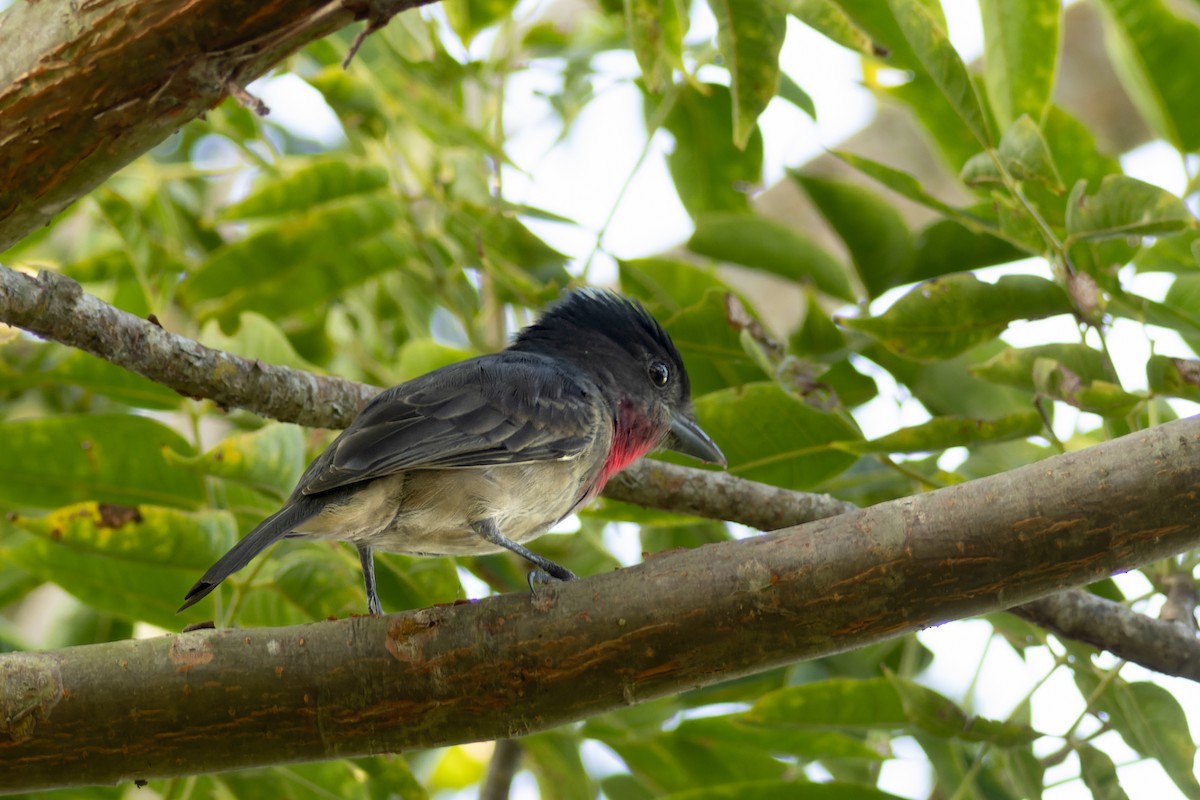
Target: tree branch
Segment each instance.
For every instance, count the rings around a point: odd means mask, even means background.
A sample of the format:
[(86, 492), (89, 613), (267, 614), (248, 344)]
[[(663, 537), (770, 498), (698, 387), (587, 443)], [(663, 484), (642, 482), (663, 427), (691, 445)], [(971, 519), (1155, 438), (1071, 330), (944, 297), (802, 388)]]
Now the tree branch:
[(53, 216), (189, 121), (221, 102), (307, 43), (364, 18), (373, 31), (399, 12), (433, 0), (111, 0), (100, 3), (14, 3), (3, 15), (5, 46), (0, 49), (0, 178), (0, 252), (51, 220)]
[(1034, 601), (1012, 609), (1012, 613), (1066, 638), (1083, 642), (1111, 652), (1119, 657), (1162, 673), (1200, 681), (1200, 640), (1196, 636), (1194, 626), (1185, 622), (1155, 619), (1132, 611), (1123, 605), (1080, 590), (1072, 590)]
[[(377, 388), (242, 358), (211, 349), (113, 307), (84, 292), (74, 280), (45, 270), (36, 278), (0, 267), (0, 321), (16, 325), (46, 338), (87, 351), (168, 386), (186, 396), (208, 398), (225, 407), (240, 407), (265, 417), (317, 427), (345, 427)], [(744, 524), (760, 530), (775, 530), (852, 511), (855, 505), (825, 495), (797, 492), (747, 481), (730, 474), (686, 468), (655, 461), (642, 461), (615, 477), (604, 490), (607, 497), (644, 506)], [(1150, 619), (1118, 605), (1087, 621), (1077, 613), (1090, 595), (1080, 592), (1042, 600), (1026, 617), (1054, 631), (1110, 651), (1116, 656), (1165, 673), (1200, 680), (1194, 665), (1200, 664), (1200, 640), (1182, 635), (1168, 622)], [(1173, 642), (1179, 651), (1165, 655), (1161, 647), (1144, 648), (1154, 638)], [(1083, 626), (1087, 634), (1071, 635)]]
[(512, 781), (519, 766), (522, 750), (520, 743), (514, 739), (498, 739), (482, 785), (480, 789), (479, 800), (509, 800)]
[(316, 427), (347, 427), (362, 406), (378, 392), (379, 388), (248, 359), (206, 347), (191, 339), (167, 331), (159, 325), (124, 312), (83, 291), (74, 279), (43, 269), (36, 278), (0, 266), (0, 321), (26, 330), (44, 338), (81, 349), (162, 384), (187, 397), (209, 399), (226, 408), (242, 408), (266, 417)]
[(639, 702), (809, 658), (840, 652), (950, 620), (1006, 608), (1200, 546), (1200, 422), (1182, 420), (990, 477), (757, 537), (673, 552), (630, 568), (523, 593), (381, 617), (363, 617), (278, 629), (208, 630), (50, 652), (0, 655), (0, 790), (13, 791), (188, 774), (302, 760), (348, 757), (526, 734)]

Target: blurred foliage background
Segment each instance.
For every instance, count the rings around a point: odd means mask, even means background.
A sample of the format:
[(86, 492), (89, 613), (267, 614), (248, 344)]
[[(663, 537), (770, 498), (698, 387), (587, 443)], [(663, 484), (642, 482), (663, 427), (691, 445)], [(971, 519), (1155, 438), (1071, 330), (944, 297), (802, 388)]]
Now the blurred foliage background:
[[(1173, 418), (1200, 393), (1200, 237), (1194, 215), (1200, 128), (1200, 7), (1188, 0), (1102, 0), (1106, 42), (1126, 91), (1160, 146), (1173, 150), (1189, 180), (1176, 193), (1131, 177), (1094, 131), (1053, 102), (1063, 13), (1057, 0), (980, 0), (985, 57), (969, 67), (951, 44), (938, 0), (711, 0), (705, 9), (672, 0), (597, 0), (558, 10), (497, 0), (452, 0), (395, 18), (342, 69), (353, 30), (313, 44), (279, 68), (308, 87), (295, 102), (332, 109), (341, 133), (323, 143), (227, 100), (0, 257), (7, 267), (60, 270), (109, 303), (241, 356), (387, 386), (470, 355), (494, 350), (563, 288), (603, 276), (661, 318), (688, 362), (699, 418), (742, 477), (868, 504), (995, 473)], [(654, 702), (523, 739), (518, 795), (554, 798), (867, 798), (1198, 797), (1194, 732), (1172, 685), (1002, 614), (958, 626), (973, 650), (914, 636)], [(305, 465), (332, 437), (192, 400), (82, 353), (8, 331), (0, 348), (0, 436), (10, 457), (0, 491), (0, 650), (51, 648), (145, 635), (210, 617), (222, 625), (284, 625), (363, 611), (357, 560), (346, 546), (284, 543), (181, 617), (173, 612), (196, 576), (287, 495)], [(603, 86), (634, 81), (643, 97), (645, 138), (669, 136), (668, 172), (695, 232), (675, 251), (626, 260), (605, 251), (602, 229), (589, 256), (570, 258), (547, 242), (549, 230), (578, 227), (557, 209), (528, 207), (506, 197), (507, 139), (531, 121), (506, 117), (506, 87), (530, 69), (549, 76), (544, 124), (568, 139)], [(882, 105), (905, 112), (958, 184), (952, 200), (935, 194), (902, 162), (837, 153), (863, 179), (850, 181), (797, 170), (783, 178), (808, 198), (838, 239), (833, 247), (757, 206), (765, 147), (758, 117), (771, 101), (818, 113), (802, 86), (822, 76), (780, 74), (779, 55), (789, 23), (809, 26), (862, 57), (862, 79)], [(490, 744), (73, 792), (81, 797), (472, 797), (479, 788)], [(601, 501), (579, 518), (577, 532), (549, 534), (536, 548), (581, 574), (600, 573), (642, 553), (745, 535), (729, 526)], [(379, 593), (386, 609), (396, 610), (524, 587), (524, 566), (508, 556), (453, 560), (379, 556)], [(1156, 582), (1169, 573), (1196, 574), (1194, 552), (1143, 571), (1144, 579), (1091, 587), (1140, 610), (1157, 608)], [(1154, 346), (1136, 376), (1114, 365), (1116, 324), (1133, 324)], [(1050, 317), (1065, 320), (1075, 339), (1015, 347), (1002, 334)], [(913, 423), (882, 431), (868, 417), (881, 406), (902, 404)], [(716, 36), (688, 34), (698, 14), (715, 18)], [(639, 77), (612, 70), (613, 54), (637, 61)], [(969, 677), (938, 686), (940, 660)], [(998, 664), (1022, 671), (1010, 686)]]

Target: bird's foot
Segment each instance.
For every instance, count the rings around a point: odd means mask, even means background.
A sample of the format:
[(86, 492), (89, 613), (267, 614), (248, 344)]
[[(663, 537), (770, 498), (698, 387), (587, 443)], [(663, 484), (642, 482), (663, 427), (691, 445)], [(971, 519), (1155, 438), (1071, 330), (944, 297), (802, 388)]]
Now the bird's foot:
[(573, 581), (578, 577), (571, 571), (552, 562), (545, 562), (549, 569), (536, 568), (528, 573), (527, 578), (530, 590), (536, 592), (539, 586), (559, 582)]

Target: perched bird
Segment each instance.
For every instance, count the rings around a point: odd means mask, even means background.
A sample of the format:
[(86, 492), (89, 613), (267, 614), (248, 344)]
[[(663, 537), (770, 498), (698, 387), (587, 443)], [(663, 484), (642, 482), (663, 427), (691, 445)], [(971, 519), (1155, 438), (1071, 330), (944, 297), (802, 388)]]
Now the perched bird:
[(380, 393), (307, 469), (283, 507), (264, 520), (217, 561), (188, 592), (181, 611), (208, 595), (218, 584), (280, 538), (333, 539), (352, 542), (359, 552), (370, 613), (383, 613), (375, 591), (374, 549), (421, 555), (474, 555), (510, 550), (537, 566), (532, 576), (571, 580), (573, 573), (522, 546), (595, 498), (610, 477), (659, 445), (708, 462), (726, 464), (723, 454), (693, 418), (688, 374), (668, 334), (640, 304), (607, 291), (587, 289), (567, 293), (520, 333), (506, 350), (444, 367)]

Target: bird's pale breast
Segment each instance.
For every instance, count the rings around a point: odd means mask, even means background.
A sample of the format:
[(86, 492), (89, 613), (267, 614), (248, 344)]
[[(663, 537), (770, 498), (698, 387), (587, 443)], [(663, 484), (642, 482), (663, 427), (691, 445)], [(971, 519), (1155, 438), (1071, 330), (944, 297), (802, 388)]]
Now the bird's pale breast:
[(379, 550), (421, 555), (474, 555), (501, 551), (471, 530), (470, 523), (491, 518), (506, 537), (521, 543), (540, 535), (573, 510), (590, 478), (568, 461), (454, 470), (456, 481), (445, 480), (447, 470), (416, 470), (376, 479), (354, 494), (344, 504), (327, 506), (320, 514), (297, 527), (293, 534), (300, 537), (364, 542)]

